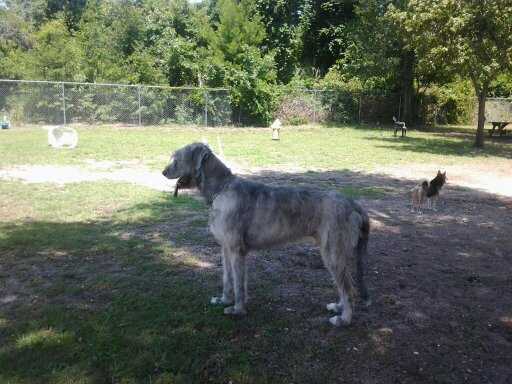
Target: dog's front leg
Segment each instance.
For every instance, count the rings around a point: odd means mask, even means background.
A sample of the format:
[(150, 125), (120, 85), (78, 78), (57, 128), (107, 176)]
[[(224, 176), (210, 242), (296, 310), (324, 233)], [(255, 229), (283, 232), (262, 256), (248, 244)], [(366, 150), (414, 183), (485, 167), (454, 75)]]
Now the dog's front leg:
[(226, 261), (230, 262), (232, 270), (234, 291), (235, 301), (235, 305), (225, 308), (224, 313), (230, 315), (246, 315), (245, 301), (246, 281), (245, 255), (238, 250), (231, 250), (231, 249), (226, 252)]
[(211, 298), (210, 303), (215, 305), (219, 304), (224, 305), (229, 305), (233, 304), (233, 276), (231, 263), (226, 258), (226, 252), (223, 246), (221, 252), (223, 271), (223, 292), (222, 297), (215, 296)]

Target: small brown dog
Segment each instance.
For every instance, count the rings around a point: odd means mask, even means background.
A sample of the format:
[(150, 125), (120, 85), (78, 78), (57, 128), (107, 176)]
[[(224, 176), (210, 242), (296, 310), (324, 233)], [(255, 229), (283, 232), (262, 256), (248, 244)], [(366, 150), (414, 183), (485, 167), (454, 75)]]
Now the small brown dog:
[(416, 208), (419, 213), (422, 213), (422, 209), (426, 200), (429, 209), (436, 210), (435, 206), (441, 189), (447, 180), (446, 171), (442, 173), (439, 169), (436, 177), (430, 181), (430, 183), (426, 180), (422, 181), (422, 183), (411, 190), (411, 202), (413, 213)]
[(422, 213), (422, 209), (427, 197), (428, 187), (429, 189), (428, 181), (425, 180), (419, 185), (415, 187), (411, 190), (411, 201), (412, 209), (413, 213), (416, 209), (419, 213)]

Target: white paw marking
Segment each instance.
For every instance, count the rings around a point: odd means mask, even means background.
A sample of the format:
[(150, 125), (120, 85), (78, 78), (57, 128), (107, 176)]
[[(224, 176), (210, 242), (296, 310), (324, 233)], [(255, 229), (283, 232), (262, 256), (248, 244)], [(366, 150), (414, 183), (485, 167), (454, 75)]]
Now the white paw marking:
[(218, 297), (212, 297), (210, 301), (210, 304), (215, 305), (223, 304), (222, 298)]
[(329, 317), (329, 322), (333, 325), (337, 327), (348, 325), (350, 324), (350, 320), (344, 319), (343, 316), (334, 316), (330, 318)]
[(337, 327), (341, 325), (341, 316), (334, 316), (330, 318), (329, 317), (329, 322), (333, 325)]
[(341, 312), (341, 306), (337, 303), (330, 303), (326, 305), (326, 309), (329, 311), (336, 312)]
[(229, 306), (224, 309), (224, 314), (229, 315), (241, 316), (246, 314), (246, 311), (243, 309), (236, 308), (235, 306)]

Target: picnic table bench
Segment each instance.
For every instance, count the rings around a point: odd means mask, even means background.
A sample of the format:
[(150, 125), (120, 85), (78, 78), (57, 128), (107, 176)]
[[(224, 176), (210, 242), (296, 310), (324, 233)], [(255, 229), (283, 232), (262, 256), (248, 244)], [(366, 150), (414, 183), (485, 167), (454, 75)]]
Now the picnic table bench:
[(506, 128), (508, 124), (512, 123), (512, 99), (500, 98), (489, 98), (485, 106), (485, 117), (486, 121), (491, 123), (492, 127), (489, 131), (489, 136), (492, 137), (495, 132), (499, 133), (499, 136), (505, 136), (507, 132)]
[(489, 135), (491, 138), (496, 130), (496, 129), (500, 136), (504, 136), (507, 134), (507, 130), (505, 128), (507, 125), (511, 123), (512, 122), (491, 122), (493, 128), (489, 129)]

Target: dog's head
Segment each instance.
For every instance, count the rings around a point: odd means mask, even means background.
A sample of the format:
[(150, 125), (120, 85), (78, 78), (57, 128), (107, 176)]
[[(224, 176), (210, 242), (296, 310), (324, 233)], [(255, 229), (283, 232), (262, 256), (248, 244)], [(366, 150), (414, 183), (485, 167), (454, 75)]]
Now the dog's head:
[(179, 179), (180, 188), (190, 188), (195, 186), (200, 182), (202, 175), (202, 170), (204, 163), (212, 153), (210, 149), (207, 145), (200, 143), (193, 143), (182, 148), (174, 152), (171, 156), (169, 164), (165, 168), (162, 173), (167, 179)]
[(447, 181), (446, 171), (442, 173), (439, 169), (436, 178), (441, 181), (442, 184), (446, 183)]

